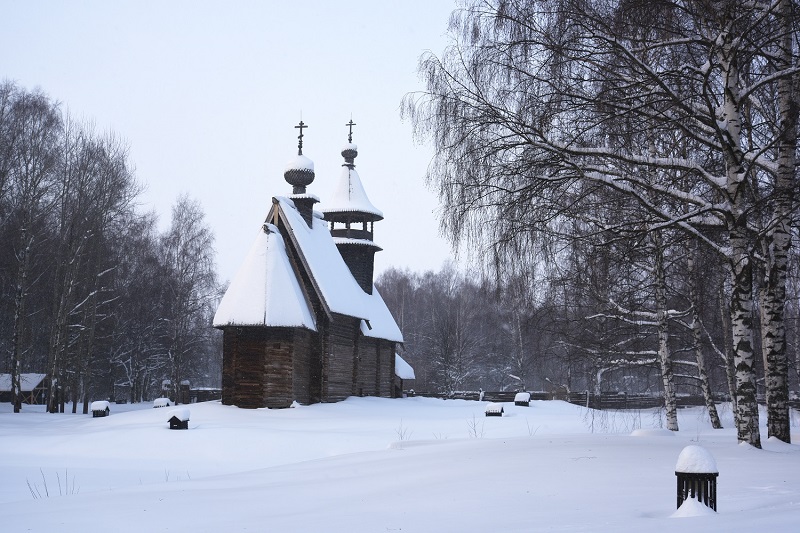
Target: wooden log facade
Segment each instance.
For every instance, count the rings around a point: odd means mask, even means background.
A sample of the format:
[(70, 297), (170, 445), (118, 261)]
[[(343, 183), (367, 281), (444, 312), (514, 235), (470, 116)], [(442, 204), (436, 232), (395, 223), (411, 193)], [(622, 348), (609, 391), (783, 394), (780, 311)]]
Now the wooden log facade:
[(299, 329), (284, 328), (224, 327), (223, 342), (223, 385), (222, 404), (249, 408), (286, 408), (296, 401), (302, 404), (340, 401), (350, 396), (367, 396), (392, 397), (394, 393), (393, 383), (395, 343), (383, 340), (356, 336), (357, 329), (352, 320), (336, 323), (323, 335)]

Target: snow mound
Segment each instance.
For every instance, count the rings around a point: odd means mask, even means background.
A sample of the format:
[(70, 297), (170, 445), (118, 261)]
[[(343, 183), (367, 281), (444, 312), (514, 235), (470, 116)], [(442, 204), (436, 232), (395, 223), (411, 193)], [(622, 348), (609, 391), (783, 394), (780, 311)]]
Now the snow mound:
[(669, 518), (683, 518), (714, 515), (717, 513), (696, 499), (690, 497), (684, 501), (681, 505)]
[(705, 448), (695, 445), (691, 445), (685, 447), (680, 454), (675, 469), (676, 472), (685, 473), (719, 473), (714, 457)]
[(640, 428), (631, 432), (631, 436), (636, 437), (673, 437), (675, 433), (669, 430), (661, 428), (656, 428), (648, 429)]
[(175, 416), (179, 421), (184, 422), (190, 420), (190, 413), (189, 409), (173, 409), (168, 414), (168, 420), (170, 420)]
[(787, 443), (774, 436), (772, 436), (767, 439), (767, 443), (769, 446), (770, 451), (778, 451), (783, 452), (800, 451), (800, 446), (794, 445), (796, 444)]

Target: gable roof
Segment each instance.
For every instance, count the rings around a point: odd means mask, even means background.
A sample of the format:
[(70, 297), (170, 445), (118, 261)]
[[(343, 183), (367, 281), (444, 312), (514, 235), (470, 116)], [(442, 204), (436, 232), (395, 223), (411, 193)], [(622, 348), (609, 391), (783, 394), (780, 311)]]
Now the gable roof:
[[(30, 392), (41, 384), (47, 374), (39, 373), (22, 373), (20, 376), (20, 384), (21, 392)], [(11, 374), (0, 374), (0, 392), (11, 392)]]
[(303, 264), (326, 311), (368, 320), (369, 297), (361, 288), (353, 277), (335, 245), (326, 223), (315, 215), (312, 219), (312, 228), (307, 224), (291, 199), (283, 197), (275, 197), (273, 201), (286, 228), (289, 237)]
[(273, 201), (285, 223), (290, 236), (320, 298), (328, 311), (362, 319), (361, 331), (365, 336), (403, 343), (403, 337), (391, 313), (377, 290), (373, 287), (373, 294), (368, 294), (362, 290), (344, 261), (331, 235), (326, 223), (318, 218), (316, 212), (312, 221), (313, 229), (309, 227), (289, 198), (276, 197)]
[(266, 223), (258, 233), (242, 265), (227, 290), (219, 305), (213, 321), (213, 327), (240, 326), (301, 327), (316, 331), (315, 320), (290, 263), (283, 238), (276, 227)]
[[(277, 225), (266, 223), (257, 236), (245, 260), (222, 298), (213, 321), (213, 327), (240, 326), (301, 327), (317, 331), (315, 318), (295, 268), (301, 268), (306, 273), (326, 313), (334, 313), (361, 319), (361, 333), (368, 337), (403, 343), (403, 337), (383, 299), (374, 287), (372, 295), (364, 292), (345, 263), (326, 224), (319, 213), (314, 211), (310, 228), (290, 198), (275, 197), (267, 220), (283, 226), (287, 237), (285, 241)], [(288, 247), (298, 255), (300, 265), (293, 265)]]

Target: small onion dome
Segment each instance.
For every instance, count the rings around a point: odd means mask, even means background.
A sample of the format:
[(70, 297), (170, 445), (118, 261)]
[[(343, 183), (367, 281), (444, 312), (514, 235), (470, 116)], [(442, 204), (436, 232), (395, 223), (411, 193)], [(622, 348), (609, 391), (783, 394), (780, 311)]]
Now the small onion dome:
[(303, 155), (297, 155), (294, 159), (287, 163), (284, 174), (284, 178), (289, 184), (293, 186), (293, 194), (304, 194), (306, 186), (313, 182), (315, 177), (313, 161)]
[(354, 165), (354, 159), (358, 156), (357, 145), (352, 143), (348, 143), (342, 148), (341, 154), (344, 158), (346, 162), (345, 165)]

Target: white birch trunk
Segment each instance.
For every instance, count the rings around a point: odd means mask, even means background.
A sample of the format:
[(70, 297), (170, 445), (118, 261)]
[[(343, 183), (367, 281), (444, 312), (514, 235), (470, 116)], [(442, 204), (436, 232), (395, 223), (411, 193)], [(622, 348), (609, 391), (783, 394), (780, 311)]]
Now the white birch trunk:
[(726, 291), (726, 284), (724, 280), (720, 283), (719, 290), (719, 296), (720, 314), (723, 338), (723, 346), (720, 354), (723, 360), (726, 377), (731, 403), (731, 407), (734, 417), (734, 423), (738, 428), (738, 410), (736, 404), (736, 390), (735, 369), (733, 364), (731, 330), (732, 332), (730, 305), (730, 297)]
[(701, 389), (709, 415), (710, 421), (714, 429), (722, 429), (721, 423), (712, 394), (707, 372), (705, 360), (701, 345), (702, 331), (697, 302), (698, 304), (696, 262), (695, 258), (697, 241), (694, 241), (695, 246), (695, 250), (689, 250), (687, 255), (688, 259), (689, 295), (692, 307), (692, 318), (691, 327), (693, 335), (694, 350), (696, 359)]
[(726, 185), (729, 208), (727, 223), (731, 252), (731, 271), (732, 289), (730, 310), (731, 316), (733, 351), (736, 383), (737, 439), (760, 449), (759, 417), (756, 393), (756, 384), (752, 338), (752, 280), (751, 245), (747, 221), (747, 176), (741, 144), (741, 113), (740, 80), (733, 35), (726, 29), (717, 39), (716, 53), (720, 64), (724, 94), (722, 106), (718, 110), (717, 117), (726, 165)]
[(667, 425), (667, 429), (671, 431), (678, 431), (677, 406), (675, 392), (671, 355), (668, 343), (669, 337), (669, 329), (667, 309), (666, 286), (666, 280), (663, 262), (663, 248), (659, 232), (652, 235), (654, 245), (655, 261), (655, 278), (656, 308), (658, 327), (658, 350), (661, 372)]
[[(777, 81), (779, 123), (779, 132), (777, 152), (778, 169), (775, 175), (775, 205), (772, 223), (766, 237), (764, 286), (761, 292), (762, 330), (762, 346), (766, 363), (766, 379), (768, 422), (768, 436), (774, 436), (785, 442), (790, 443), (790, 426), (788, 384), (788, 355), (786, 347), (786, 331), (784, 319), (784, 310), (786, 302), (786, 282), (788, 271), (788, 260), (791, 244), (791, 221), (794, 207), (793, 188), (795, 182), (798, 114), (798, 88), (793, 84), (795, 76), (785, 75)], [(792, 8), (790, 0), (780, 0), (777, 15), (782, 34), (776, 60), (777, 71), (787, 71), (795, 66), (793, 53)]]

